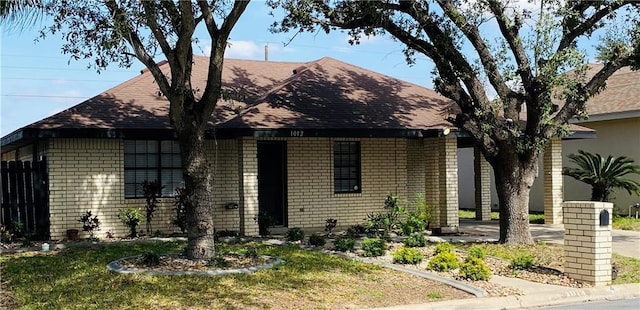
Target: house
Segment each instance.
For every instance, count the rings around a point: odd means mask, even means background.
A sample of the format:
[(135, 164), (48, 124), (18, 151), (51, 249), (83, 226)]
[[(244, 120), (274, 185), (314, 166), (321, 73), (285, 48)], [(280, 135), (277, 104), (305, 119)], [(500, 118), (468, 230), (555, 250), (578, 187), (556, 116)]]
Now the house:
[[(220, 101), (215, 112), (215, 119), (207, 133), (208, 158), (215, 171), (214, 221), (217, 229), (238, 231), (246, 235), (258, 235), (258, 212), (266, 212), (274, 218), (276, 226), (322, 229), (327, 218), (337, 219), (339, 227), (362, 223), (368, 213), (382, 211), (385, 196), (390, 192), (409, 200), (423, 194), (426, 202), (435, 208), (435, 227), (458, 226), (458, 170), (457, 147), (471, 145), (471, 141), (462, 131), (451, 127), (446, 118), (451, 102), (434, 91), (330, 58), (323, 58), (312, 62), (276, 62), (226, 59), (223, 74), (225, 99)], [(163, 186), (161, 204), (152, 222), (152, 228), (166, 233), (178, 230), (172, 223), (174, 189), (182, 185), (180, 153), (168, 116), (168, 103), (156, 86), (151, 74), (145, 70), (138, 76), (64, 111), (19, 129), (1, 138), (2, 160), (14, 166), (22, 160), (40, 168), (33, 196), (42, 203), (34, 209), (21, 202), (10, 180), (1, 180), (9, 193), (3, 196), (2, 221), (18, 219), (26, 223), (26, 227), (53, 239), (63, 239), (67, 229), (80, 229), (79, 217), (88, 209), (98, 216), (102, 224), (99, 236), (106, 234), (124, 235), (128, 231), (118, 218), (118, 211), (126, 207), (144, 207), (140, 184), (146, 180), (160, 180)], [(479, 208), (485, 215), (489, 214), (488, 163), (477, 159)], [(204, 88), (208, 58), (194, 57), (193, 85), (196, 90)], [(168, 72), (168, 65), (162, 64), (162, 69)]]

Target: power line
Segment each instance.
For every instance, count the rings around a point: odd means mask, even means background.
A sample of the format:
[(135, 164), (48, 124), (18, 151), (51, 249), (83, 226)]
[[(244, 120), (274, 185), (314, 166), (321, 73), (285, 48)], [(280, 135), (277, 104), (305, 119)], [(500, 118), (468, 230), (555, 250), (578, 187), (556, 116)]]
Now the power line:
[[(91, 69), (83, 69), (67, 68), (63, 68), (41, 67), (31, 67), (11, 66), (0, 66), (0, 68), (20, 69), (21, 70), (48, 70), (75, 71), (81, 71), (85, 72), (87, 71), (91, 71)], [(129, 70), (104, 70), (100, 72), (103, 73), (112, 73), (117, 72), (136, 73), (140, 71), (133, 69)]]

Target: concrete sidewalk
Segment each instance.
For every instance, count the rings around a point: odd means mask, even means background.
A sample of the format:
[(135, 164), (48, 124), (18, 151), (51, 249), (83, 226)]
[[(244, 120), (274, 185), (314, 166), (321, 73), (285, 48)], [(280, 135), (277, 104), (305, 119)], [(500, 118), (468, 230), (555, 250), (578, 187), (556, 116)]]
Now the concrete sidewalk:
[[(628, 299), (640, 297), (640, 284), (627, 284), (623, 285), (618, 285), (590, 288), (564, 288), (550, 291), (545, 288), (538, 291), (529, 293), (523, 296), (517, 296), (495, 297), (464, 299), (430, 303), (398, 306), (383, 308), (378, 309), (397, 310), (448, 310), (459, 309), (463, 310), (518, 309), (532, 309), (542, 307), (571, 304), (576, 304), (585, 302)], [(548, 285), (550, 288), (556, 286)], [(543, 284), (539, 284), (542, 286), (548, 286)]]

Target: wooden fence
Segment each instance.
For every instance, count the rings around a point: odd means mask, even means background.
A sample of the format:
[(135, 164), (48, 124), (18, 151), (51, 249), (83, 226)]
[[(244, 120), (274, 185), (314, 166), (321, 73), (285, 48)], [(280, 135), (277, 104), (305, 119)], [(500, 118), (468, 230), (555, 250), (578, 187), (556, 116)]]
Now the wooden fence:
[(1, 189), (0, 220), (0, 224), (14, 230), (22, 225), (22, 233), (31, 235), (33, 239), (38, 239), (45, 240), (49, 239), (49, 225), (48, 182), (46, 162), (44, 161), (35, 162), (25, 161), (1, 161), (1, 172), (0, 185)]

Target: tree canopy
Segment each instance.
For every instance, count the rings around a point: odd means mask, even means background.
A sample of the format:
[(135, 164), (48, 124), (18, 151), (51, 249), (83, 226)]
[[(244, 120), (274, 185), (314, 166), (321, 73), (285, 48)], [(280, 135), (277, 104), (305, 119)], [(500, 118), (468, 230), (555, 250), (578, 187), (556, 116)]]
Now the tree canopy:
[[(501, 241), (511, 243), (532, 243), (526, 218), (530, 189), (537, 174), (537, 159), (550, 139), (568, 135), (566, 123), (574, 117), (586, 117), (585, 102), (605, 87), (607, 78), (625, 65), (637, 70), (640, 65), (640, 1), (604, 0), (599, 1), (559, 0), (522, 1), (512, 0), (481, 0), (337, 1), (290, 0), (270, 2), (273, 7), (283, 6), (288, 14), (273, 26), (273, 31), (306, 31), (346, 29), (351, 37), (351, 43), (357, 44), (362, 36), (389, 35), (404, 44), (407, 61), (411, 64), (416, 54), (426, 55), (434, 64), (434, 83), (436, 90), (457, 103), (450, 111), (450, 120), (456, 127), (464, 129), (473, 139), (494, 170), (501, 211)], [(588, 45), (598, 41), (597, 52), (601, 67), (589, 66)]]

